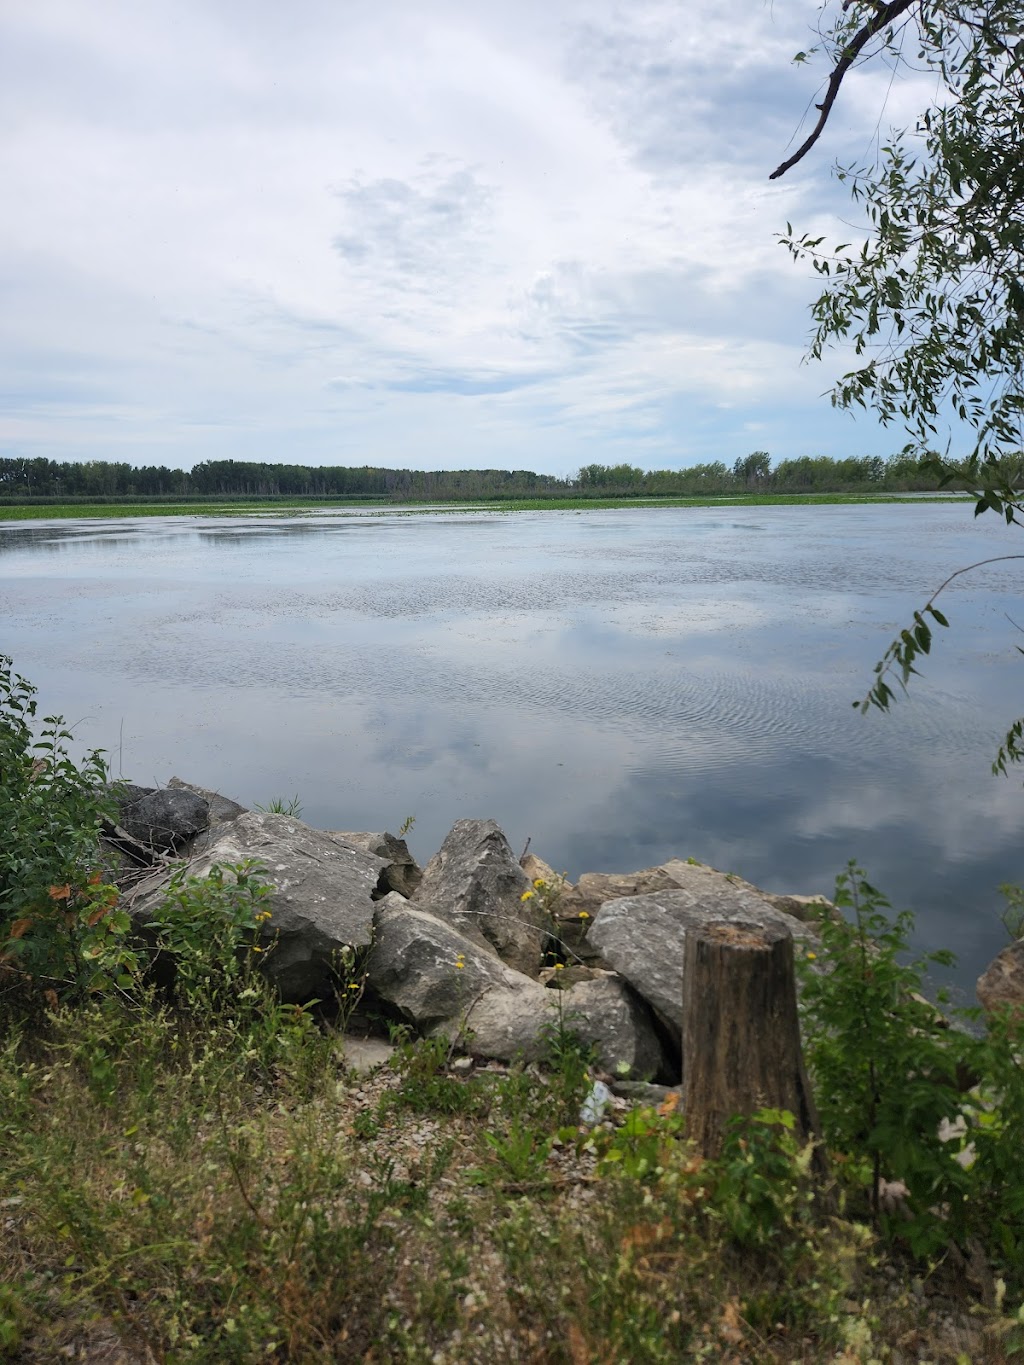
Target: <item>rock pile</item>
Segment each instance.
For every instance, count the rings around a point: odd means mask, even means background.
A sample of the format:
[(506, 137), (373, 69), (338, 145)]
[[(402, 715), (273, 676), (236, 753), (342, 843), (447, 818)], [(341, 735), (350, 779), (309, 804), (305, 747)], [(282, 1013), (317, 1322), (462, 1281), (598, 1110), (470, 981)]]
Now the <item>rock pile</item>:
[(539, 1056), (552, 1029), (565, 1023), (595, 1047), (602, 1066), (618, 1075), (676, 1083), (679, 1079), (684, 945), (689, 931), (722, 919), (784, 926), (797, 940), (814, 936), (809, 898), (776, 896), (692, 860), (675, 860), (630, 874), (587, 873), (570, 885), (532, 854), (519, 861), (493, 820), (458, 820), (424, 871), (417, 866), (404, 840), (388, 833), (320, 832), (291, 815), (250, 811), (216, 794), (174, 779), (164, 791), (127, 790), (119, 823), (122, 831), (163, 853), (159, 867), (127, 896), (131, 916), (141, 936), (176, 866), (166, 854), (187, 860), (189, 876), (205, 877), (214, 866), (253, 862), (270, 888), (265, 934), (265, 970), (285, 1001), (329, 1000), (335, 983), (333, 962), (343, 948), (359, 951), (369, 1002), (385, 1015), (406, 1021), (425, 1034), (444, 1036), (480, 1057), (502, 1059)]

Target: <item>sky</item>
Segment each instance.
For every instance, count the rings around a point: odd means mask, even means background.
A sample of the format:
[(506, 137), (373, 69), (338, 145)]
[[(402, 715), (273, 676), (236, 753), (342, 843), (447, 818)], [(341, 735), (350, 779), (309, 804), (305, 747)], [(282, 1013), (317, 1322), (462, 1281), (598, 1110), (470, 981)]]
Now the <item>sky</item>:
[(768, 450), (774, 459), (893, 453), (904, 434), (833, 410), (825, 393), (843, 358), (803, 365), (816, 278), (776, 241), (786, 226), (849, 235), (854, 212), (830, 166), (870, 158), (881, 134), (912, 117), (921, 101), (917, 82), (868, 66), (848, 79), (827, 133), (809, 158), (777, 183), (767, 176), (806, 132), (824, 68), (791, 61), (812, 44), (820, 6), (806, 0), (543, 0), (146, 0), (37, 0), (0, 6), (0, 455), (190, 466), (208, 458), (423, 468), (520, 468), (569, 477), (585, 462), (676, 468)]

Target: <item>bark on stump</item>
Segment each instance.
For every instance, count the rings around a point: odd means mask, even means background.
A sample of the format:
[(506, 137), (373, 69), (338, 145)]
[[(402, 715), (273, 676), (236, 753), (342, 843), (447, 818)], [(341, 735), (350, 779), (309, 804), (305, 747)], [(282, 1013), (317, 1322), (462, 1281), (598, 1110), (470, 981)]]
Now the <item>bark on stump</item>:
[[(748, 924), (737, 920), (710, 924), (687, 932), (684, 953), (683, 1024), (684, 1109), (688, 1135), (705, 1157), (718, 1156), (727, 1123), (733, 1115), (749, 1115), (764, 1107), (789, 1110), (795, 1117), (795, 1134), (802, 1142), (821, 1131), (803, 1059), (797, 1010), (792, 936), (785, 927)], [(815, 1168), (823, 1173), (824, 1161), (820, 1147), (815, 1154)]]

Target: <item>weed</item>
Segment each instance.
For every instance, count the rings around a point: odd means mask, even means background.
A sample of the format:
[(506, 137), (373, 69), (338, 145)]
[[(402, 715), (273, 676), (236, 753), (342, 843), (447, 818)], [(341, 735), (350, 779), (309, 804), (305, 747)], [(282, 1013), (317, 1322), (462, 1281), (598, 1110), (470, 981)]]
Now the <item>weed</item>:
[(679, 1144), (684, 1128), (682, 1116), (676, 1110), (674, 1096), (659, 1108), (641, 1106), (631, 1109), (622, 1124), (611, 1133), (598, 1134), (589, 1139), (590, 1146), (599, 1156), (598, 1170), (606, 1175), (615, 1170), (638, 1182), (658, 1182), (671, 1167), (679, 1151)]
[(380, 1117), (368, 1111), (363, 1110), (355, 1115), (352, 1122), (352, 1132), (356, 1137), (367, 1140), (376, 1138), (382, 1130), (382, 1123)]
[(557, 989), (551, 990), (553, 1017), (541, 1026), (540, 1033), (544, 1048), (543, 1058), (551, 1070), (555, 1105), (555, 1122), (567, 1122), (578, 1112), (580, 1104), (590, 1084), (590, 1074), (598, 1059), (593, 1045), (585, 1042), (576, 1026), (578, 1021), (575, 1012), (565, 1007), (563, 991)]
[(890, 918), (888, 903), (853, 864), (837, 881), (835, 904), (851, 913), (850, 919), (820, 915), (821, 953), (801, 965), (808, 1062), (815, 1080), (820, 1113), (828, 1143), (842, 1155), (841, 1170), (866, 1174), (872, 1213), (880, 1224), (892, 1223), (881, 1204), (882, 1181), (898, 1181), (907, 1187), (911, 1215), (899, 1228), (920, 1255), (937, 1252), (949, 1236), (945, 1223), (929, 1211), (936, 1205), (945, 1206), (954, 1231), (962, 1231), (968, 1179), (939, 1136), (941, 1121), (959, 1110), (958, 1064), (965, 1060), (967, 1037), (954, 1030), (921, 993), (924, 971), (929, 964), (949, 965), (950, 954), (938, 953), (905, 963), (912, 920), (906, 912)]
[(354, 947), (347, 945), (331, 953), (331, 965), (336, 1012), (333, 1024), (338, 1033), (344, 1034), (352, 1017), (362, 1000), (366, 989), (367, 977), (363, 959)]
[(303, 807), (298, 794), (289, 799), (279, 797), (271, 799), (266, 805), (256, 804), (255, 809), (263, 813), (278, 814), (297, 818), (301, 816)]
[(417, 1113), (465, 1114), (479, 1108), (480, 1093), (461, 1079), (448, 1073), (447, 1069), (450, 1053), (450, 1042), (443, 1036), (414, 1039), (407, 1036), (399, 1041), (392, 1063), (401, 1080), (391, 1102)]
[(794, 1116), (787, 1111), (763, 1109), (748, 1118), (734, 1118), (727, 1131), (720, 1158), (715, 1162), (712, 1201), (733, 1239), (742, 1247), (763, 1249), (776, 1246), (786, 1233), (813, 1224), (815, 1191), (809, 1177), (814, 1141), (802, 1144), (796, 1139)]
[[(513, 1121), (504, 1135), (486, 1131), (483, 1136), (494, 1166), (502, 1178), (517, 1183), (532, 1185), (543, 1178), (552, 1147), (552, 1139), (539, 1133), (528, 1120), (520, 1118)], [(477, 1183), (486, 1183), (490, 1176), (486, 1169), (474, 1173), (471, 1178)]]

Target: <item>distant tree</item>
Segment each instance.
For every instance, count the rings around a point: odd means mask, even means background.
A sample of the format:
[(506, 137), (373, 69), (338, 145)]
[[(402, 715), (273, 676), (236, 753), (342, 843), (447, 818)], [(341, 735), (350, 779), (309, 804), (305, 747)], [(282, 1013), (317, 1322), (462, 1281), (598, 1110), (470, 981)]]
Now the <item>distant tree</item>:
[(767, 486), (771, 476), (771, 457), (767, 451), (756, 451), (743, 458), (736, 459), (733, 469), (734, 476), (749, 488), (763, 488)]

